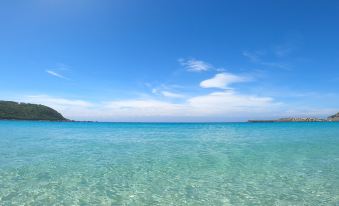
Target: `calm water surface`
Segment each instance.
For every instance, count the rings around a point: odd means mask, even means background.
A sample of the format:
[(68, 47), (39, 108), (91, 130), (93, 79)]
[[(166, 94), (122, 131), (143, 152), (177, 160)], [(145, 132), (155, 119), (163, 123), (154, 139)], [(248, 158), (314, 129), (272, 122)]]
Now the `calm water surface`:
[(339, 123), (277, 123), (173, 124), (109, 123), (56, 123), (46, 122), (0, 121), (0, 205), (173, 205), (330, 205), (339, 205)]

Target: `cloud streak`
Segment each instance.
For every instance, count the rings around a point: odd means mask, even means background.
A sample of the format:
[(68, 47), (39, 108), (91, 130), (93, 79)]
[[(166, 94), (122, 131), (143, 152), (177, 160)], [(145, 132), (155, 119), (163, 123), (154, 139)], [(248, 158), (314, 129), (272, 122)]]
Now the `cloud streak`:
[(242, 76), (224, 72), (225, 73), (220, 73), (215, 75), (213, 78), (205, 80), (200, 83), (200, 86), (203, 88), (213, 88), (226, 89), (230, 89), (229, 85), (236, 83), (245, 82), (250, 80), (250, 78), (248, 77)]
[(168, 98), (184, 98), (185, 96), (185, 95), (175, 92), (169, 90), (172, 90), (172, 87), (181, 87), (177, 85), (172, 86), (174, 85), (169, 86), (165, 85), (161, 85), (160, 87), (153, 88), (151, 91), (153, 94), (161, 96)]
[(207, 71), (213, 68), (214, 67), (210, 64), (206, 62), (200, 60), (192, 59), (179, 59), (179, 63), (187, 69), (187, 71), (194, 72), (200, 72)]
[(181, 94), (167, 91), (162, 91), (161, 94), (166, 97), (173, 98), (184, 98), (185, 96)]
[(52, 70), (46, 70), (46, 71), (48, 74), (53, 76), (56, 77), (63, 79), (67, 79), (67, 80), (69, 79), (64, 76)]
[[(266, 61), (261, 58), (266, 54), (266, 53), (262, 51), (256, 51), (252, 52), (248, 51), (245, 51), (241, 54), (245, 57), (248, 58), (251, 62), (265, 66), (269, 67), (273, 67), (281, 69), (288, 70), (290, 69), (290, 65), (287, 64), (282, 62), (274, 61)], [(286, 55), (287, 51), (282, 51), (284, 50), (278, 51), (277, 49), (276, 54), (277, 56), (282, 57), (285, 55)]]

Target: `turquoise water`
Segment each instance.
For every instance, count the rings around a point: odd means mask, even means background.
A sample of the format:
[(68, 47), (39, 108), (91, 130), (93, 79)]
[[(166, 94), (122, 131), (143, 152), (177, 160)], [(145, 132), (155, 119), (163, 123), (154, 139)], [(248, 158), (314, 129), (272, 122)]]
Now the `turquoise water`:
[(339, 205), (339, 123), (271, 123), (177, 124), (107, 123), (63, 123), (12, 121), (0, 121), (0, 205), (177, 205), (318, 205)]

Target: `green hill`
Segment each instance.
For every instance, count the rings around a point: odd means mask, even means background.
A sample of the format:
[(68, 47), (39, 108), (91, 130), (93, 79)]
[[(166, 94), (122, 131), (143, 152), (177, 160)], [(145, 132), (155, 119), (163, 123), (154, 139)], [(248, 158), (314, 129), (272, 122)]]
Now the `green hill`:
[(38, 120), (59, 121), (67, 121), (67, 119), (65, 118), (59, 113), (55, 110), (49, 107), (43, 105), (33, 104), (24, 103), (20, 103), (9, 101), (0, 101), (0, 119), (17, 120)]

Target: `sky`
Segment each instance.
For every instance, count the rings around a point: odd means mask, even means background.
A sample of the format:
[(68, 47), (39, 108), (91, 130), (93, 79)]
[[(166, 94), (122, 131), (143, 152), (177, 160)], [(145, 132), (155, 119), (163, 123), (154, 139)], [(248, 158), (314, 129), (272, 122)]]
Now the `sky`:
[(0, 1), (0, 99), (43, 104), (51, 107), (62, 113), (65, 117), (76, 120), (117, 121), (172, 121), (176, 122), (197, 121), (245, 121), (249, 119), (266, 119), (296, 116), (326, 117), (339, 111), (339, 2), (334, 0), (295, 1), (289, 0), (239, 0), (235, 1), (217, 0), (65, 0)]

